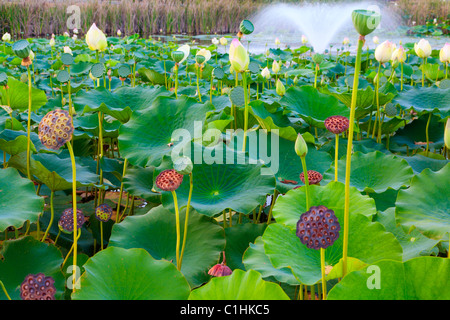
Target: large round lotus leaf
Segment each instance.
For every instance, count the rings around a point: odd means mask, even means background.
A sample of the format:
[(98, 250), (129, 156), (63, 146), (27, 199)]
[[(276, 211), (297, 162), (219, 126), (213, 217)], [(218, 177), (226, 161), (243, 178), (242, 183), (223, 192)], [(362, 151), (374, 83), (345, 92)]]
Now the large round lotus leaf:
[(403, 261), (405, 261), (420, 256), (423, 251), (426, 255), (430, 250), (438, 244), (440, 240), (436, 240), (430, 239), (426, 237), (416, 230), (411, 231), (409, 234), (405, 233), (405, 232), (401, 226), (397, 226), (395, 220), (395, 209), (396, 208), (392, 207), (383, 212), (378, 212), (374, 220), (384, 225), (387, 231), (393, 233), (398, 240), (403, 250)]
[(225, 228), (226, 245), (225, 250), (225, 254), (226, 262), (227, 266), (233, 270), (238, 268), (244, 270), (245, 268), (242, 260), (244, 252), (248, 248), (250, 243), (255, 241), (256, 238), (262, 235), (267, 225), (265, 224), (253, 224), (248, 223), (244, 224), (239, 224), (234, 226), (230, 228)]
[[(39, 153), (39, 154), (32, 155), (30, 163), (30, 173), (38, 181), (45, 185), (54, 191), (61, 190), (67, 190), (72, 188), (72, 183), (73, 182), (71, 161), (69, 157), (63, 159), (54, 154)], [(98, 181), (98, 176), (86, 167), (76, 164), (76, 171), (77, 185), (78, 187), (90, 185), (91, 186)], [(26, 151), (12, 157), (9, 164), (24, 173), (26, 173)]]
[(251, 270), (245, 272), (237, 268), (230, 276), (218, 277), (212, 279), (205, 285), (200, 288), (193, 290), (189, 296), (189, 300), (289, 300), (289, 298), (278, 284), (263, 280), (261, 276), (257, 271)]
[(189, 285), (186, 280), (173, 264), (167, 261), (157, 260), (153, 258), (144, 249), (128, 249), (109, 247), (90, 258), (84, 266), (85, 271), (82, 275), (80, 281), (81, 288), (71, 295), (72, 299), (77, 300), (184, 300), (188, 298), (190, 290)]
[(398, 104), (405, 110), (413, 109), (420, 114), (431, 112), (438, 115), (442, 118), (450, 117), (450, 105), (448, 102), (450, 99), (450, 89), (443, 89), (433, 86), (431, 87), (415, 87), (409, 90), (405, 90), (398, 93), (398, 94), (393, 100), (393, 104)]
[[(191, 202), (191, 206), (200, 213), (209, 216), (213, 216), (222, 213), (223, 210), (230, 209), (242, 213), (247, 214), (260, 205), (264, 203), (267, 194), (273, 194), (276, 184), (274, 175), (270, 172), (264, 171), (268, 169), (259, 163), (255, 164), (249, 163), (249, 159), (245, 158), (245, 164), (241, 164), (237, 161), (230, 163), (223, 162), (222, 164), (213, 163), (209, 164), (205, 156), (203, 164), (194, 164), (192, 173), (193, 177), (193, 189)], [(186, 175), (181, 185), (176, 191), (179, 205), (181, 207), (187, 204), (189, 193), (189, 179)], [(172, 192), (162, 192), (162, 202), (165, 208), (174, 211)], [(208, 152), (215, 152), (223, 146), (219, 145), (218, 148), (203, 148), (204, 155)], [(232, 150), (229, 154), (235, 157), (235, 154)], [(162, 171), (160, 167), (158, 171)]]
[(292, 87), (287, 90), (286, 93), (280, 101), (280, 104), (286, 107), (286, 109), (292, 111), (296, 116), (300, 117), (310, 125), (321, 128), (325, 128), (324, 122), (329, 116), (340, 115), (349, 117), (349, 109), (336, 98), (326, 94), (321, 93), (316, 89), (310, 86), (303, 86), (299, 87)]
[(162, 95), (166, 96), (173, 94), (162, 87), (158, 88), (142, 87), (121, 87), (112, 92), (100, 86), (92, 90), (87, 91), (81, 90), (77, 94), (73, 99), (74, 107), (78, 113), (84, 113), (94, 111), (100, 111), (113, 117), (123, 123), (127, 122), (130, 118), (132, 111), (146, 108), (151, 105), (155, 98)]
[(396, 202), (396, 222), (401, 225), (408, 232), (413, 228), (415, 228), (426, 236), (433, 239), (440, 239), (450, 232), (450, 190), (449, 186), (450, 168), (450, 163), (443, 168), (436, 172), (426, 169), (412, 179), (410, 188), (404, 190), (400, 190)]
[[(8, 77), (8, 87), (7, 92), (4, 86), (0, 86), (0, 104), (5, 105), (9, 105), (12, 109), (20, 112), (28, 110), (28, 105), (29, 101), (28, 96), (28, 84), (14, 79), (13, 77)], [(32, 87), (31, 94), (31, 110), (34, 111), (38, 110), (40, 107), (47, 103), (47, 99), (45, 91)]]
[(291, 269), (287, 268), (275, 268), (272, 264), (269, 258), (265, 253), (264, 248), (264, 243), (261, 237), (258, 237), (254, 243), (250, 243), (249, 248), (245, 252), (243, 256), (243, 262), (246, 269), (248, 270), (252, 269), (257, 271), (261, 274), (264, 279), (270, 280), (274, 279), (282, 283), (286, 283), (292, 285), (297, 285), (301, 284), (297, 280), (292, 273)]
[[(265, 251), (275, 268), (291, 268), (293, 273), (301, 283), (312, 285), (321, 279), (320, 264), (320, 251), (308, 248), (300, 242), (299, 238), (295, 235), (297, 221), (302, 213), (306, 212), (306, 195), (303, 187), (288, 192), (285, 196), (278, 198), (273, 210), (274, 216), (278, 223), (269, 225), (262, 237)], [(400, 260), (402, 256), (401, 246), (392, 234), (385, 231), (384, 227), (380, 223), (372, 222), (370, 218), (376, 211), (373, 199), (360, 194), (355, 188), (351, 188), (350, 199), (349, 230), (349, 237), (348, 256), (356, 258), (366, 263), (373, 263), (382, 259), (389, 259)], [(331, 182), (324, 187), (314, 185), (310, 186), (311, 206), (323, 205), (334, 211), (341, 226), (340, 236), (331, 247), (326, 248), (326, 264), (333, 266), (342, 258), (345, 185), (339, 182)]]
[[(27, 138), (27, 133), (22, 131), (17, 131), (6, 129), (0, 133), (0, 150), (4, 151), (10, 155), (15, 155), (22, 152), (27, 150), (28, 139)], [(42, 149), (47, 150), (41, 143), (37, 134), (31, 131), (30, 138), (31, 141), (30, 148), (31, 151), (36, 152)]]
[[(208, 102), (203, 104), (192, 98), (180, 97), (177, 99), (166, 97), (157, 97), (149, 107), (138, 114), (134, 112), (129, 122), (123, 125), (119, 131), (119, 146), (122, 156), (128, 159), (131, 164), (144, 167), (152, 165), (157, 166), (161, 163), (163, 156), (171, 153), (172, 149), (178, 147), (182, 147), (191, 142), (194, 137), (194, 130), (201, 130), (201, 125), (205, 122), (206, 114), (215, 108)], [(178, 130), (176, 133), (181, 133), (181, 138), (178, 134), (175, 141), (174, 130)], [(184, 129), (184, 132), (177, 129)]]
[(161, 199), (161, 194), (156, 192), (152, 191), (154, 171), (155, 169), (154, 167), (150, 167), (144, 168), (137, 167), (135, 168), (128, 168), (125, 176), (123, 180), (125, 190), (135, 196), (141, 197), (147, 201), (160, 203)]
[[(89, 132), (98, 137), (99, 133), (99, 116), (96, 112), (92, 114), (90, 114), (76, 117), (73, 121), (74, 128), (81, 128), (85, 132)], [(102, 128), (103, 138), (111, 138), (109, 137), (118, 138), (118, 130), (121, 124), (118, 120), (107, 121), (104, 119), (102, 123)]]
[(450, 299), (450, 259), (435, 257), (419, 257), (403, 262), (385, 260), (372, 265), (368, 266), (361, 270), (350, 273), (329, 292), (328, 299), (333, 300), (446, 300)]
[[(371, 193), (381, 193), (385, 191), (389, 188), (396, 190), (404, 186), (409, 185), (410, 181), (414, 174), (412, 169), (405, 160), (392, 155), (387, 155), (379, 151), (375, 151), (366, 154), (359, 152), (352, 153), (351, 162), (351, 168), (350, 185), (355, 187), (360, 191)], [(346, 169), (346, 160), (343, 158), (338, 161), (338, 180), (345, 183)], [(331, 168), (324, 174), (324, 181), (329, 181), (334, 180), (335, 168), (334, 163)]]
[(450, 162), (450, 160), (444, 159), (436, 159), (424, 156), (420, 154), (416, 154), (412, 156), (400, 156), (404, 159), (405, 159), (412, 168), (415, 174), (417, 174), (421, 173), (424, 169), (428, 168), (433, 171), (438, 171), (441, 169)]
[[(10, 240), (3, 243), (3, 248), (0, 254), (3, 258), (0, 262), (0, 279), (4, 284), (9, 295), (14, 300), (20, 300), (20, 286), (27, 275), (32, 274), (44, 273), (47, 276), (51, 276), (55, 281), (54, 285), (56, 289), (55, 299), (61, 299), (64, 291), (65, 284), (64, 277), (60, 269), (63, 259), (61, 252), (54, 246), (39, 241), (30, 236), (15, 240)], [(2, 290), (0, 290), (0, 300), (6, 300), (7, 298)]]
[[(142, 248), (148, 251), (153, 258), (158, 259), (162, 259), (176, 263), (176, 223), (175, 214), (165, 209), (161, 205), (140, 216), (132, 216), (128, 217), (122, 222), (113, 227), (110, 239), (109, 245), (124, 248)], [(209, 280), (207, 272), (210, 268), (218, 262), (221, 253), (224, 249), (225, 245), (224, 230), (210, 218), (200, 215), (191, 208), (189, 213), (188, 232), (186, 240), (186, 244), (181, 271), (193, 288)], [(180, 210), (181, 239), (184, 233), (185, 209)]]
[(33, 183), (29, 180), (21, 177), (18, 171), (14, 168), (8, 168), (0, 170), (0, 232), (3, 232), (7, 227), (14, 226), (16, 229), (22, 227), (25, 221), (36, 222), (40, 213), (42, 212), (44, 205), (44, 199), (36, 195), (36, 190)]

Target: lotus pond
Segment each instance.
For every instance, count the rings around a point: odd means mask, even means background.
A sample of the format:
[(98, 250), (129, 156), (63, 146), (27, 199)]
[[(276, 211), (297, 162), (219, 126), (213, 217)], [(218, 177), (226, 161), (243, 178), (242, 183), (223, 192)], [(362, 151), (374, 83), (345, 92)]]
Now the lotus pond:
[(115, 300), (215, 300), (450, 299), (449, 237), (450, 233), (450, 168), (448, 152), (450, 145), (450, 82), (447, 69), (450, 58), (450, 45), (433, 49), (424, 38), (421, 42), (397, 44), (387, 41), (372, 49), (363, 46), (370, 31), (360, 25), (367, 13), (355, 10), (353, 20), (359, 35), (356, 53), (347, 50), (317, 54), (306, 44), (286, 50), (273, 46), (263, 53), (248, 52), (245, 37), (253, 31), (251, 21), (243, 20), (238, 36), (219, 38), (206, 45), (181, 42), (176, 36), (165, 42), (133, 36), (105, 36), (94, 24), (85, 36), (56, 35), (50, 39), (36, 38), (14, 41), (4, 37), (0, 53), (0, 299)]

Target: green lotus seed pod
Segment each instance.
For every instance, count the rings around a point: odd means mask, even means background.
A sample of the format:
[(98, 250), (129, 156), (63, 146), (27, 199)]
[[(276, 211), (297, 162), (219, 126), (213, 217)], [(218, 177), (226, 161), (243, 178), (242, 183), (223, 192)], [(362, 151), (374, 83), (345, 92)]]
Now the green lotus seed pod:
[(179, 63), (184, 57), (184, 52), (180, 51), (173, 51), (171, 54), (173, 60), (177, 63)]
[(352, 13), (352, 20), (355, 28), (360, 35), (365, 36), (369, 34), (375, 30), (378, 26), (380, 22), (381, 18), (380, 14), (374, 11), (366, 10), (354, 10)]
[(204, 60), (206, 59), (205, 56), (201, 55), (197, 55), (196, 54), (195, 59), (198, 64), (201, 64), (206, 61)]
[(190, 158), (186, 156), (182, 156), (174, 161), (173, 165), (175, 170), (180, 174), (184, 175), (189, 174), (192, 172), (193, 168), (193, 164)]
[(385, 108), (385, 112), (387, 116), (392, 117), (396, 116), (398, 112), (397, 109), (396, 105), (390, 102), (391, 103), (386, 104)]
[(308, 148), (306, 143), (303, 137), (299, 132), (295, 143), (295, 151), (297, 155), (301, 157), (305, 157), (308, 151)]
[(26, 40), (19, 40), (13, 44), (12, 49), (14, 53), (14, 54), (20, 58), (24, 59), (28, 57), (29, 57), (30, 52), (31, 50), (29, 42)]
[(240, 27), (239, 28), (242, 33), (247, 35), (252, 33), (254, 30), (254, 25), (248, 20), (244, 20), (240, 23)]
[(320, 64), (323, 60), (323, 56), (320, 54), (317, 53), (313, 55), (312, 60), (313, 60), (315, 64)]

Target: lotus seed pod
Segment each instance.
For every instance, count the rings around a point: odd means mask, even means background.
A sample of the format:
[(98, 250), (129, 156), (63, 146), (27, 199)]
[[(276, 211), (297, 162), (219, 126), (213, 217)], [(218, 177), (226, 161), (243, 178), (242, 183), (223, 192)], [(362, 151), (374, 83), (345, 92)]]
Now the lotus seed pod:
[(113, 213), (113, 209), (107, 204), (100, 204), (96, 209), (95, 213), (95, 217), (100, 221), (105, 222), (109, 221)]
[(315, 54), (314, 54), (312, 58), (314, 63), (316, 64), (320, 64), (323, 60), (323, 56), (321, 54), (317, 53)]
[(184, 52), (180, 51), (174, 51), (171, 53), (172, 59), (175, 61), (173, 62), (179, 63), (184, 57)]
[[(319, 172), (312, 170), (308, 170), (307, 173), (308, 177), (308, 181), (310, 185), (316, 185), (320, 183), (323, 177)], [(300, 180), (304, 183), (305, 183), (304, 174), (304, 172), (303, 171), (300, 175)]]
[(333, 116), (331, 116), (327, 118), (324, 122), (324, 124), (327, 130), (335, 134), (339, 134), (346, 131), (349, 127), (349, 119), (343, 116), (337, 115)]
[(354, 10), (352, 13), (352, 19), (354, 26), (356, 30), (361, 36), (365, 36), (373, 32), (378, 26), (381, 20), (381, 15), (375, 11), (365, 10)]
[(321, 248), (325, 249), (333, 244), (338, 237), (339, 237), (340, 225), (337, 218), (334, 213), (334, 211), (322, 205), (318, 206), (313, 206), (306, 212), (301, 215), (299, 221), (297, 222), (296, 233), (302, 243), (306, 245), (308, 248), (317, 250)]
[(16, 42), (15, 42), (12, 47), (14, 54), (20, 58), (24, 59), (28, 57), (30, 53), (31, 48), (30, 47), (30, 43), (26, 40), (20, 40)]
[(295, 151), (297, 155), (301, 157), (305, 157), (308, 151), (308, 148), (306, 143), (303, 137), (299, 132), (295, 143)]
[(57, 150), (67, 142), (71, 140), (74, 129), (72, 121), (72, 118), (67, 111), (58, 109), (53, 111), (48, 112), (42, 119), (39, 124), (38, 134), (39, 138), (43, 145), (50, 149)]
[(387, 116), (392, 117), (396, 116), (398, 112), (396, 105), (390, 102), (391, 103), (386, 104), (385, 108), (385, 112)]
[(189, 174), (192, 172), (193, 168), (193, 164), (190, 158), (186, 156), (184, 156), (175, 160), (173, 164), (174, 166), (174, 168), (179, 174), (184, 175)]
[(197, 63), (197, 64), (201, 64), (205, 62), (205, 56), (201, 55), (197, 55), (196, 54), (195, 59)]
[(208, 272), (208, 274), (212, 276), (217, 277), (227, 276), (232, 274), (232, 270), (229, 267), (222, 263), (218, 264), (217, 264), (211, 268)]
[[(64, 210), (62, 215), (58, 223), (60, 230), (66, 233), (72, 233), (74, 228), (73, 217), (73, 208), (69, 208)], [(85, 218), (81, 210), (77, 209), (77, 228), (81, 228), (85, 221)]]
[(160, 189), (164, 191), (173, 191), (177, 189), (181, 184), (183, 180), (183, 175), (179, 173), (174, 169), (163, 170), (157, 177), (156, 180), (156, 186)]
[(54, 285), (54, 279), (50, 276), (46, 276), (42, 273), (35, 274), (37, 275), (30, 274), (26, 276), (20, 287), (20, 296), (22, 300), (55, 300), (56, 289)]

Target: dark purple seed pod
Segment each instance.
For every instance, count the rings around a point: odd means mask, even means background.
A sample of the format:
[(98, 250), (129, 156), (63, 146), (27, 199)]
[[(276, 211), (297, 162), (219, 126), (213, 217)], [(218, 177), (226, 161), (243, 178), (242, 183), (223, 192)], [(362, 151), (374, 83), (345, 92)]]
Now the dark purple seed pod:
[[(308, 181), (310, 185), (319, 184), (321, 181), (323, 177), (319, 172), (312, 170), (308, 170), (307, 173), (308, 177)], [(305, 183), (304, 174), (304, 172), (303, 171), (300, 175), (300, 180), (304, 183)]]
[[(58, 225), (60, 229), (61, 230), (67, 233), (69, 233), (73, 232), (74, 227), (73, 218), (73, 208), (69, 208), (64, 210), (62, 215), (59, 220)], [(77, 228), (81, 228), (85, 221), (85, 218), (81, 210), (77, 209)]]
[(95, 214), (96, 218), (100, 221), (105, 222), (109, 221), (113, 213), (113, 209), (107, 204), (100, 204), (96, 209)]
[(349, 119), (343, 116), (337, 115), (333, 116), (331, 116), (326, 119), (324, 123), (325, 126), (327, 130), (335, 134), (339, 134), (345, 131), (349, 128)]
[(164, 191), (173, 191), (177, 189), (181, 184), (183, 180), (183, 175), (179, 173), (174, 169), (163, 170), (157, 177), (156, 180), (156, 186), (160, 189)]
[(334, 211), (322, 205), (318, 206), (313, 206), (306, 212), (301, 215), (299, 220), (297, 223), (296, 234), (302, 243), (306, 245), (308, 248), (317, 250), (321, 248), (325, 249), (333, 244), (338, 237), (339, 237), (340, 225), (337, 218), (334, 213)]
[(40, 140), (42, 144), (46, 146), (47, 148), (57, 150), (65, 144), (66, 142), (71, 140), (74, 130), (72, 119), (68, 111), (58, 109), (53, 111), (48, 112), (42, 119), (39, 124), (38, 131), (38, 135)]
[(26, 276), (20, 287), (20, 296), (22, 300), (55, 300), (56, 289), (54, 285), (54, 279), (50, 276), (46, 276), (42, 273), (35, 274), (37, 275), (30, 274)]

